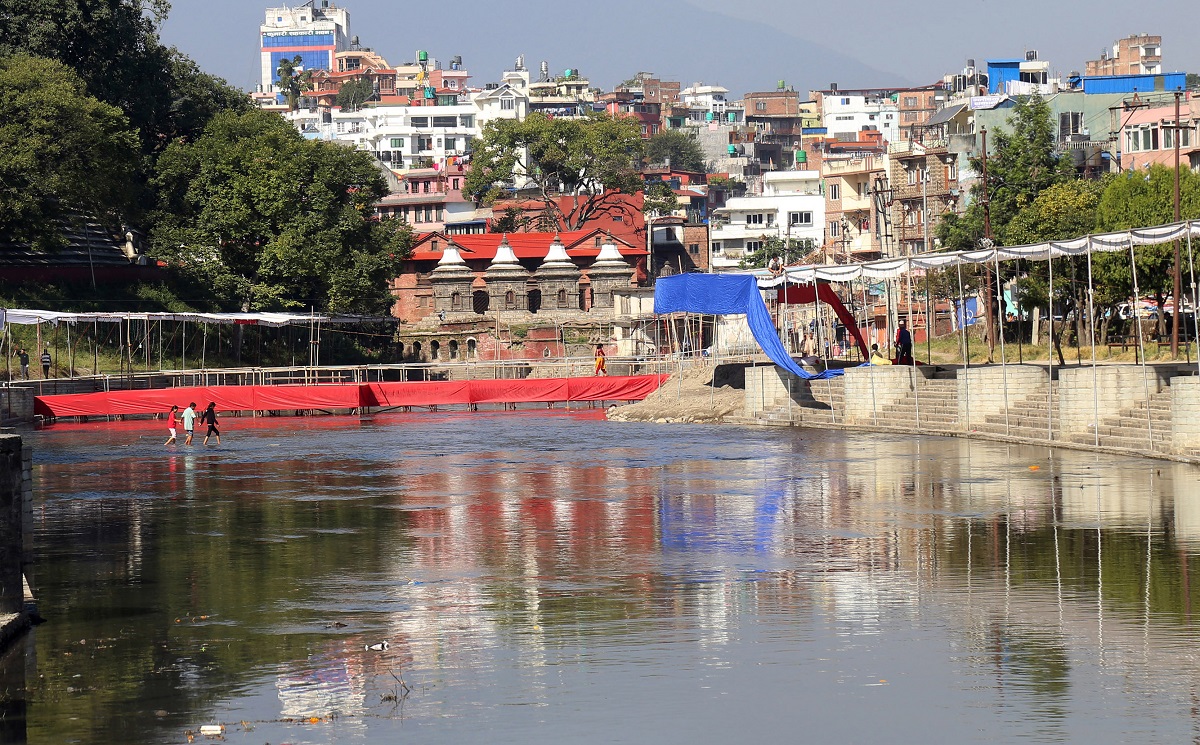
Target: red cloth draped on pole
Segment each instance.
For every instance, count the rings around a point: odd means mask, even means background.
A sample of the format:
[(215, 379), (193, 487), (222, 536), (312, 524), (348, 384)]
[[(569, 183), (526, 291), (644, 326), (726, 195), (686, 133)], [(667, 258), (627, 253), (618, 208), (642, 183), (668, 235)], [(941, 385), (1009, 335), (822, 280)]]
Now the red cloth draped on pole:
[(852, 335), (860, 350), (864, 359), (869, 359), (869, 351), (861, 334), (854, 317), (845, 307), (832, 287), (826, 283), (790, 285), (778, 289), (778, 302), (793, 305), (810, 304), (815, 302), (818, 297), (833, 309), (837, 317)]
[(211, 400), (219, 411), (248, 411), (338, 409), (483, 403), (520, 403), (586, 401), (633, 401), (645, 398), (662, 384), (667, 375), (632, 376), (553, 379), (473, 380), (469, 381), (353, 384), (337, 385), (224, 386), (115, 391), (83, 394), (35, 396), (35, 414), (58, 417), (165, 413), (173, 403), (183, 408), (193, 401), (202, 409)]

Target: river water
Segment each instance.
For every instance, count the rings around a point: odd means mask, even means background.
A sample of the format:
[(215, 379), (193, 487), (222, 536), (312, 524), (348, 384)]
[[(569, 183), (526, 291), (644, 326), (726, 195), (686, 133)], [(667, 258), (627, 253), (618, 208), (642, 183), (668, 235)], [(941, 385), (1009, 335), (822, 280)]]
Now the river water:
[(608, 423), (596, 411), (378, 415), (372, 418), (225, 418), (223, 446), (164, 449), (160, 421), (58, 426), (29, 436), (35, 449), (36, 587), (42, 616), (26, 653), (24, 722), (10, 718), (6, 737), (40, 743), (184, 743), (204, 725), (223, 725), (225, 741), (239, 743), (381, 743), (1080, 742), (1180, 742), (1200, 739), (1199, 599), (1191, 581), (1200, 551), (1200, 470), (1176, 464), (989, 443), (810, 430)]

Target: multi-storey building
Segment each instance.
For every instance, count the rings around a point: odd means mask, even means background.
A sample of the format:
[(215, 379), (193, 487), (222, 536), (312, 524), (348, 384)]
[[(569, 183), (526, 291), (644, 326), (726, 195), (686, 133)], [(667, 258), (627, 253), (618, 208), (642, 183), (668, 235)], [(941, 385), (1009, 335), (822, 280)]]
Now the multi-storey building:
[(1125, 115), (1125, 122), (1120, 134), (1121, 148), (1120, 168), (1124, 171), (1147, 168), (1156, 164), (1174, 168), (1175, 146), (1178, 138), (1181, 168), (1200, 169), (1200, 100), (1190, 93), (1185, 93), (1180, 108), (1179, 130), (1175, 129), (1175, 109), (1173, 104), (1156, 106), (1136, 111)]
[(762, 174), (762, 195), (728, 199), (725, 205), (715, 210), (710, 220), (710, 246), (711, 266), (714, 271), (727, 271), (738, 268), (742, 260), (761, 248), (771, 239), (807, 240), (820, 247), (824, 238), (825, 212), (825, 199), (821, 192), (821, 180), (819, 171), (778, 171)]
[(349, 50), (351, 43), (349, 10), (335, 6), (327, 0), (310, 0), (305, 4), (295, 7), (266, 8), (264, 22), (260, 27), (261, 89), (265, 92), (272, 92), (275, 86), (279, 64), (285, 58), (291, 60), (299, 57), (305, 70), (335, 70), (335, 52)]
[(889, 208), (876, 197), (887, 188), (887, 147), (878, 132), (871, 132), (862, 141), (852, 142), (829, 139), (818, 145), (822, 153), (820, 170), (824, 180), (826, 207), (826, 230), (823, 251), (827, 263), (845, 263), (878, 259), (884, 255), (886, 231), (887, 226), (880, 209)]
[(1119, 40), (1113, 44), (1111, 55), (1106, 51), (1101, 53), (1099, 60), (1089, 60), (1085, 62), (1085, 76), (1157, 74), (1162, 73), (1161, 36), (1155, 35), (1141, 35), (1135, 34)]
[(899, 255), (913, 255), (934, 248), (934, 238), (931, 226), (935, 226), (943, 215), (956, 209), (961, 194), (959, 185), (958, 156), (950, 151), (946, 139), (927, 138), (922, 142), (907, 140), (888, 144), (888, 184), (885, 198), (891, 205), (891, 232)]

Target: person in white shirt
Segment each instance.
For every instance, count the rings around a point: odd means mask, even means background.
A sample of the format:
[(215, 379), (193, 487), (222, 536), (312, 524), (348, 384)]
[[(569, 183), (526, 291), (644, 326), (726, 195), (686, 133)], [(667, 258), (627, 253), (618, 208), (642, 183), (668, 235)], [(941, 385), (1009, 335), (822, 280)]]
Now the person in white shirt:
[(181, 416), (183, 422), (185, 433), (185, 445), (191, 445), (193, 440), (195, 421), (197, 417), (196, 406), (196, 402), (191, 402), (187, 408), (183, 412)]

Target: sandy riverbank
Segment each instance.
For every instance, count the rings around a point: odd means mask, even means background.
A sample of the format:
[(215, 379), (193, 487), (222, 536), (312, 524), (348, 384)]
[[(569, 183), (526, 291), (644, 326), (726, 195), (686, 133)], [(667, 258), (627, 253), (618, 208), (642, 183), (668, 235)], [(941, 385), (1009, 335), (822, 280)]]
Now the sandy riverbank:
[(609, 409), (607, 418), (616, 421), (636, 421), (664, 423), (713, 423), (720, 422), (731, 416), (740, 416), (744, 406), (745, 367), (736, 365), (722, 365), (691, 368), (674, 374), (656, 391), (641, 402)]

